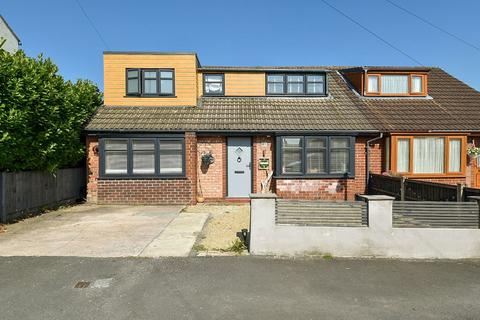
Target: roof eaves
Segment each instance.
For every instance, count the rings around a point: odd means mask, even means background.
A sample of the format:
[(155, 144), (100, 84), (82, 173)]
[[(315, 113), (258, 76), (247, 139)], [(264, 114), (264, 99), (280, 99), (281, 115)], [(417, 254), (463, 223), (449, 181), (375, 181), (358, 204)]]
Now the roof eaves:
[(205, 66), (197, 68), (200, 71), (226, 71), (249, 72), (260, 72), (264, 71), (271, 72), (331, 72), (335, 70), (328, 69), (324, 67), (304, 66), (280, 67), (270, 66), (253, 66), (249, 67), (239, 66)]

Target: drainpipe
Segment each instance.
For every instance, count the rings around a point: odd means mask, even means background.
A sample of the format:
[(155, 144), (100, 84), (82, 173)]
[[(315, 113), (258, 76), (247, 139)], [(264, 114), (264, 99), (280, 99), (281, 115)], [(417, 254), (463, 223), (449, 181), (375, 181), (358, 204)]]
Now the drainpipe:
[(368, 140), (367, 139), (366, 146), (366, 168), (366, 186), (368, 189), (369, 181), (369, 175), (370, 169), (369, 156), (370, 144), (375, 141), (379, 140), (383, 138), (383, 133), (380, 133), (380, 135), (372, 139)]

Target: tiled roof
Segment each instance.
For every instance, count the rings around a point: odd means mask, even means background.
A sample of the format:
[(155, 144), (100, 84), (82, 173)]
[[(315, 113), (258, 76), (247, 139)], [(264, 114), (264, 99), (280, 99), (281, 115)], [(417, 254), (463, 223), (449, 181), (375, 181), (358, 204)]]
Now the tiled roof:
[(480, 93), (467, 85), (438, 68), (432, 68), (428, 75), (428, 91), (429, 97), (423, 98), (388, 98), (358, 97), (367, 108), (370, 115), (377, 120), (379, 125), (378, 129), (384, 131), (480, 131)]
[[(289, 97), (202, 97), (197, 107), (137, 107), (105, 106), (100, 108), (86, 128), (87, 131), (210, 131), (234, 131), (238, 132), (249, 131), (273, 132), (280, 131), (354, 131), (359, 132), (384, 131), (480, 131), (480, 93), (438, 68), (430, 68), (428, 82), (429, 97), (403, 97), (398, 98), (364, 97), (357, 94), (337, 71), (341, 67), (329, 67), (334, 72), (328, 73), (329, 96), (297, 98)], [(328, 67), (317, 67), (323, 69)]]

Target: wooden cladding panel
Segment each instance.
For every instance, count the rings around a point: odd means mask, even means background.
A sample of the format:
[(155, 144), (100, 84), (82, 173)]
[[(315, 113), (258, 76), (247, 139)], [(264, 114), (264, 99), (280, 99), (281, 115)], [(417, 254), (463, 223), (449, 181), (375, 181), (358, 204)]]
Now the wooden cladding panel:
[[(105, 105), (132, 106), (192, 106), (196, 105), (197, 99), (196, 91), (197, 87), (196, 68), (196, 59), (195, 55), (147, 55), (143, 54), (139, 55), (129, 54), (104, 54), (104, 97)], [(126, 81), (125, 76), (127, 68), (172, 68), (175, 72), (175, 97), (126, 97)]]
[(349, 72), (351, 73), (346, 73), (345, 75), (354, 87), (358, 93), (363, 94), (364, 89), (363, 86), (364, 81), (363, 77), (363, 73), (357, 72)]
[[(224, 73), (225, 77), (225, 96), (265, 96), (265, 72), (227, 72), (229, 73)], [(203, 95), (203, 74), (199, 72), (198, 77), (198, 95), (201, 96)]]

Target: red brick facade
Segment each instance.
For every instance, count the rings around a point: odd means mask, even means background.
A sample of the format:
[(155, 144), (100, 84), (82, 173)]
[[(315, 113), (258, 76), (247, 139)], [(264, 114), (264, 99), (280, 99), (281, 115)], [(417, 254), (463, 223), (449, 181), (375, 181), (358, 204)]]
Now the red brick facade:
[[(261, 192), (261, 183), (267, 179), (269, 173), (274, 170), (274, 153), (275, 155), (273, 138), (268, 136), (255, 136), (252, 140), (252, 163), (253, 183), (252, 188), (254, 193)], [(269, 158), (269, 167), (267, 170), (259, 169), (258, 165), (261, 158)], [(274, 190), (274, 180), (272, 177), (269, 190), (272, 191)]]
[[(197, 194), (202, 194), (206, 201), (221, 201), (228, 200), (227, 193), (227, 136), (202, 136), (198, 137), (193, 133), (186, 133), (185, 137), (186, 157), (186, 177), (182, 179), (99, 179), (98, 141), (96, 137), (87, 137), (88, 187), (87, 200), (96, 203), (135, 204), (156, 204), (195, 203)], [(367, 137), (357, 137), (355, 145), (355, 177), (347, 179), (326, 178), (322, 179), (272, 179), (270, 190), (277, 193), (280, 197), (296, 199), (353, 200), (356, 194), (366, 193), (366, 161), (365, 152)], [(252, 192), (261, 192), (261, 182), (265, 180), (269, 172), (274, 171), (275, 161), (275, 148), (274, 137), (268, 136), (254, 136), (252, 140)], [(370, 148), (370, 171), (379, 174), (385, 171), (384, 141), (376, 141)], [(436, 182), (453, 184), (462, 183), (469, 183), (473, 178), (472, 170), (469, 165), (466, 178), (449, 178), (421, 179)], [(216, 161), (207, 167), (202, 166), (201, 162), (202, 154), (211, 152)], [(262, 170), (258, 168), (259, 158), (269, 158), (270, 166), (268, 170)]]
[[(366, 155), (365, 151), (367, 138), (360, 137), (356, 139), (355, 148), (355, 178), (345, 179), (334, 179), (330, 178), (320, 179), (276, 179), (276, 194), (283, 198), (300, 199), (344, 200), (353, 200), (356, 194), (362, 194), (366, 193)], [(370, 156), (371, 161), (370, 166), (371, 171), (375, 173), (380, 173), (382, 165), (382, 151), (379, 143), (371, 145)]]
[[(199, 185), (198, 186), (198, 194), (202, 194), (207, 199), (222, 199), (226, 197), (227, 188), (226, 183), (227, 176), (226, 175), (226, 137), (220, 136), (213, 137), (197, 137), (197, 168)], [(210, 152), (215, 159), (214, 163), (207, 166), (202, 166), (202, 155)]]

